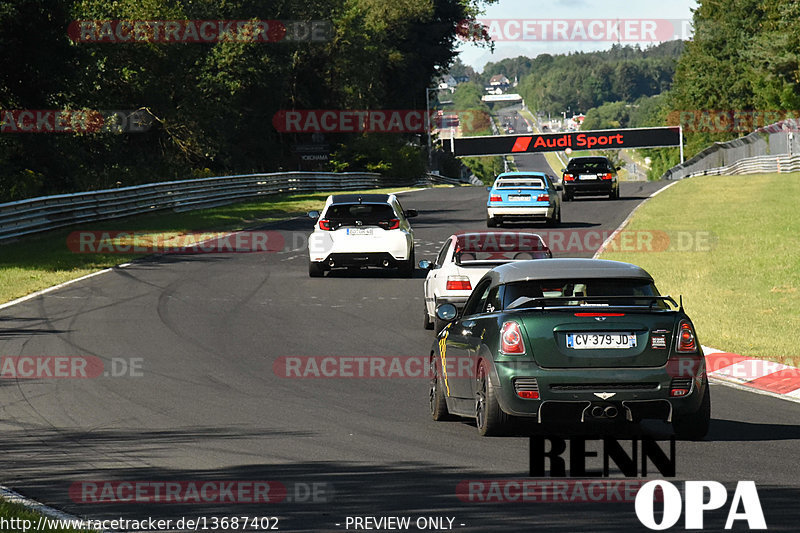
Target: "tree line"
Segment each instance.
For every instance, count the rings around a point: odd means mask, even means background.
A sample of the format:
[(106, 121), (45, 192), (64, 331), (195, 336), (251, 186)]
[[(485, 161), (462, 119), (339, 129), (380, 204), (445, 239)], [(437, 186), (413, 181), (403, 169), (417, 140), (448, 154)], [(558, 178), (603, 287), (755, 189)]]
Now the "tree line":
[[(279, 110), (308, 109), (360, 110), (383, 109), (425, 109), (425, 88), (448, 68), (456, 54), (457, 22), (474, 18), (482, 7), (497, 0), (396, 0), (387, 3), (381, 0), (225, 0), (20, 0), (0, 5), (0, 111), (43, 110), (143, 110), (152, 121), (145, 131), (115, 134), (85, 130), (69, 133), (14, 133), (14, 113), (0, 115), (0, 202), (42, 195), (220, 174), (297, 169), (296, 145), (318, 141), (308, 133), (281, 133), (271, 123)], [(75, 39), (75, 21), (154, 21), (181, 21), (194, 20), (326, 22), (330, 33), (321, 39), (281, 39), (281, 34), (267, 42), (225, 38), (216, 42), (100, 42)], [(323, 142), (331, 147), (330, 161), (323, 170), (375, 170), (401, 177), (420, 174), (425, 168), (421, 133), (372, 133), (327, 133)]]

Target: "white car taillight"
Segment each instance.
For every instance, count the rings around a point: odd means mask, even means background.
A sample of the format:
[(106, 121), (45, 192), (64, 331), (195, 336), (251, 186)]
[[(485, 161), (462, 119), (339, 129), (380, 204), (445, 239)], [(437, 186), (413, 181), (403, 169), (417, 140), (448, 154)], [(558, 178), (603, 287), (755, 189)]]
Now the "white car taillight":
[(448, 276), (446, 284), (446, 290), (466, 290), (471, 291), (472, 289), (469, 277), (461, 275), (455, 275), (453, 276)]

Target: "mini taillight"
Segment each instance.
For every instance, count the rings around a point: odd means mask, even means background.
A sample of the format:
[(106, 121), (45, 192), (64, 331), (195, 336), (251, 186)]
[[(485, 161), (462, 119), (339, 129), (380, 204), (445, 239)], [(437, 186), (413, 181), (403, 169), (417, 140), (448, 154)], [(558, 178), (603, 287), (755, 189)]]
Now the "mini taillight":
[(327, 231), (331, 231), (331, 226), (330, 221), (326, 219), (323, 219), (319, 221), (319, 229)]
[(604, 180), (611, 180), (613, 177), (614, 176), (610, 173), (605, 173), (607, 174), (603, 174), (599, 177)]
[(400, 224), (400, 223), (399, 219), (391, 219), (388, 221), (388, 225), (387, 229), (391, 230), (394, 229), (398, 229)]
[(694, 331), (688, 321), (681, 321), (678, 331), (677, 352), (682, 353), (691, 353), (695, 352), (697, 348)]
[(574, 181), (574, 176), (570, 174), (564, 174), (563, 179), (566, 181)]
[(549, 202), (549, 195), (545, 194), (544, 194), (537, 196), (537, 201), (540, 202)]
[(490, 202), (500, 202), (502, 201), (502, 197), (499, 195), (491, 195), (490, 198)]
[(469, 278), (466, 276), (448, 276), (446, 284), (446, 290), (472, 290), (471, 284)]
[(537, 391), (517, 391), (517, 395), (521, 398), (526, 399), (539, 399), (539, 392)]
[(501, 353), (508, 355), (517, 355), (524, 354), (525, 350), (519, 326), (516, 322), (510, 321), (504, 323), (501, 330)]

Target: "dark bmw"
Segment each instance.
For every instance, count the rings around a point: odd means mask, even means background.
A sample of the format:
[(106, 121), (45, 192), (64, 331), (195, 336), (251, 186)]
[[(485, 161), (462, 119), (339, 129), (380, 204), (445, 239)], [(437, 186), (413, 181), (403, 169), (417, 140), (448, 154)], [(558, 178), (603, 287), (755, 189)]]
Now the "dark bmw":
[(563, 201), (572, 201), (576, 195), (607, 195), (611, 199), (619, 199), (619, 186), (617, 172), (620, 168), (614, 166), (607, 157), (576, 157), (569, 160), (566, 170), (562, 168)]
[(585, 259), (553, 259), (546, 261), (524, 261), (498, 266), (487, 273), (476, 285), (460, 317), (449, 303), (436, 308), (438, 318), (449, 322), (436, 339), (430, 355), (432, 382), (429, 395), (433, 420), (441, 420), (450, 414), (475, 418), (481, 435), (503, 434), (512, 417), (538, 423), (657, 419), (671, 423), (678, 438), (701, 439), (707, 434), (710, 420), (710, 396), (704, 356), (691, 319), (672, 298), (660, 295), (650, 274), (635, 265), (612, 261)]

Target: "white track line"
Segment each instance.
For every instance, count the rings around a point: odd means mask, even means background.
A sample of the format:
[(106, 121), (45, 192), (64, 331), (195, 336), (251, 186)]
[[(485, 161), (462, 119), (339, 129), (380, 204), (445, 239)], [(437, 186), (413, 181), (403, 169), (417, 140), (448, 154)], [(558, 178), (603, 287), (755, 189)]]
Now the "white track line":
[[(118, 265), (85, 275), (81, 277), (61, 283), (8, 302), (0, 304), (0, 310), (19, 304), (55, 290), (62, 288), (71, 284), (91, 278), (95, 276), (110, 272), (116, 268), (123, 268), (131, 265), (131, 262)], [(427, 188), (415, 188), (396, 192), (391, 194), (400, 194), (422, 190), (427, 190)], [(305, 218), (300, 216), (281, 220), (291, 220)], [(228, 235), (247, 230), (243, 229), (229, 232)]]
[(0, 305), (0, 310), (30, 300), (39, 296), (64, 287), (74, 283), (88, 279), (111, 271), (115, 268), (127, 266), (131, 263), (125, 263), (116, 267), (108, 268), (71, 280), (50, 287), (30, 294), (25, 296)]

